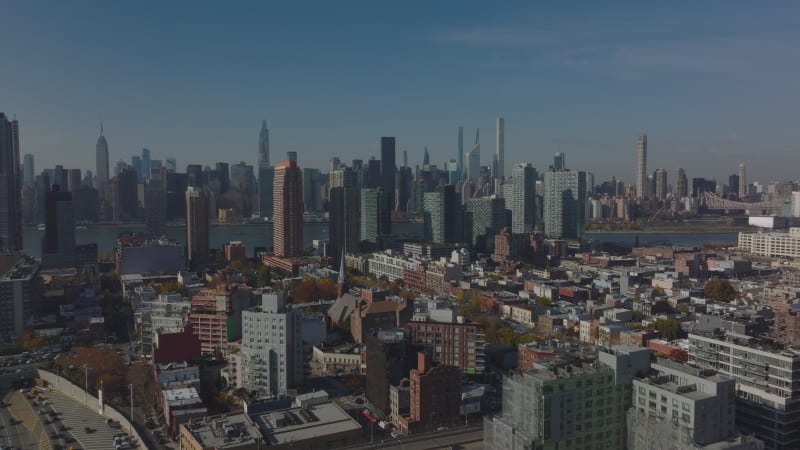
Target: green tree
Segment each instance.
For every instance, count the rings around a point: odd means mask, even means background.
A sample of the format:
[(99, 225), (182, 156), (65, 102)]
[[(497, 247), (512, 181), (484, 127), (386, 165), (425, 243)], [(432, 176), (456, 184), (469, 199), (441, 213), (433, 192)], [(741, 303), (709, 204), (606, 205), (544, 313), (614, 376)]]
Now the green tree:
[(681, 328), (679, 323), (674, 319), (658, 319), (651, 324), (649, 328), (659, 331), (661, 338), (669, 341), (685, 337), (685, 334)]

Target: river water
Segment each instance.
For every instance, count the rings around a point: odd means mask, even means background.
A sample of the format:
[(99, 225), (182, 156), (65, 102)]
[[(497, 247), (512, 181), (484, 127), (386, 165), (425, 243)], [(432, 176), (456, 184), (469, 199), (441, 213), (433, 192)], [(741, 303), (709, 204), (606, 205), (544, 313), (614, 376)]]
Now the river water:
[[(699, 246), (712, 243), (729, 243), (737, 241), (738, 234), (734, 232), (710, 232), (704, 233), (688, 232), (587, 232), (584, 237), (591, 240), (595, 246), (605, 243), (632, 248), (638, 235), (640, 245), (651, 245), (668, 244), (678, 246)], [(228, 241), (242, 241), (250, 253), (256, 247), (270, 247), (272, 243), (272, 223), (266, 223), (238, 225), (211, 225), (210, 230), (210, 247), (221, 249)], [(76, 230), (76, 240), (77, 244), (97, 243), (99, 254), (113, 251), (117, 236), (123, 232), (143, 232), (144, 224), (126, 224), (124, 225), (88, 225), (85, 230)], [(44, 232), (27, 225), (24, 229), (24, 247), (27, 254), (40, 258), (41, 250), (41, 242)], [(304, 239), (305, 243), (328, 238), (328, 223), (305, 223), (304, 228)], [(393, 232), (407, 235), (421, 235), (423, 227), (421, 223), (407, 222), (393, 222)], [(167, 236), (185, 245), (185, 226), (168, 226)]]

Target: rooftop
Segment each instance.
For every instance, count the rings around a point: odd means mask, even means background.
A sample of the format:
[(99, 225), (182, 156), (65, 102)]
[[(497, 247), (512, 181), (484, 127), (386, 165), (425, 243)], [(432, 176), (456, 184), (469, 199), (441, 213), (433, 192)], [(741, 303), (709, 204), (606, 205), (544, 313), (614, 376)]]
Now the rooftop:
[(252, 440), (259, 438), (259, 434), (258, 429), (253, 422), (249, 419), (247, 415), (239, 413), (225, 416), (212, 416), (199, 419), (193, 419), (184, 425), (195, 439), (201, 444), (202, 448), (213, 448), (221, 450), (231, 447), (235, 447)]
[(305, 408), (296, 406), (286, 409), (268, 412), (253, 416), (254, 421), (261, 431), (268, 446), (302, 441), (322, 436), (360, 430), (361, 426), (341, 408), (327, 400), (325, 403), (318, 403)]

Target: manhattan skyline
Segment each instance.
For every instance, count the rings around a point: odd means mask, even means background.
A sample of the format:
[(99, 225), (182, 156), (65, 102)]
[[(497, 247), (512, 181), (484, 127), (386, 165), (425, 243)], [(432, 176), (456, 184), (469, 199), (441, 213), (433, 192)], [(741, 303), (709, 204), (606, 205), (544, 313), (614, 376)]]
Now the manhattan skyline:
[(384, 8), (365, 3), (346, 6), (316, 5), (311, 15), (306, 8), (244, 3), (223, 11), (205, 7), (115, 5), (114, 9), (52, 3), (48, 5), (13, 4), (7, 8), (11, 55), (0, 72), (4, 93), (3, 110), (23, 122), (20, 153), (34, 153), (39, 168), (63, 165), (94, 170), (99, 119), (103, 119), (111, 167), (146, 147), (162, 157), (176, 157), (180, 169), (188, 164), (244, 161), (257, 167), (258, 130), (263, 119), (269, 124), (271, 163), (280, 162), (287, 151), (298, 151), (300, 167), (327, 168), (329, 159), (380, 158), (380, 136), (396, 136), (398, 156), (407, 150), (411, 164), (420, 163), (427, 145), (434, 165), (456, 157), (457, 127), (485, 129), (481, 165), (491, 165), (496, 117), (505, 117), (505, 173), (517, 162), (531, 162), (540, 172), (551, 163), (554, 152), (566, 152), (569, 168), (592, 171), (599, 182), (612, 176), (634, 184), (636, 134), (648, 133), (648, 173), (664, 167), (672, 185), (679, 166), (690, 176), (713, 177), (722, 182), (745, 162), (749, 182), (795, 179), (800, 153), (793, 135), (793, 106), (798, 101), (796, 6), (787, 3), (765, 10), (743, 3), (727, 3), (723, 9), (708, 5), (654, 5), (546, 7), (512, 3), (499, 10), (477, 3)]

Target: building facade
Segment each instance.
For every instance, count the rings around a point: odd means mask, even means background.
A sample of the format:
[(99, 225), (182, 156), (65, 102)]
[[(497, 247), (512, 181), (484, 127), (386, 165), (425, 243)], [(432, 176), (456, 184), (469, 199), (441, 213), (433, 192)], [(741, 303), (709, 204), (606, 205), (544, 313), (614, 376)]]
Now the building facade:
[(202, 189), (189, 186), (186, 191), (186, 206), (187, 210), (186, 221), (187, 244), (186, 249), (186, 257), (190, 267), (195, 268), (201, 267), (209, 261), (209, 202), (208, 193)]
[(557, 239), (580, 239), (583, 234), (586, 214), (586, 172), (560, 171), (550, 171), (545, 174), (543, 208), (544, 229), (545, 237)]
[(303, 215), (304, 211), (302, 187), (302, 174), (296, 162), (291, 160), (287, 160), (275, 166), (275, 171), (273, 188), (274, 202), (274, 232), (273, 242), (275, 255), (279, 257), (298, 257), (303, 255)]

